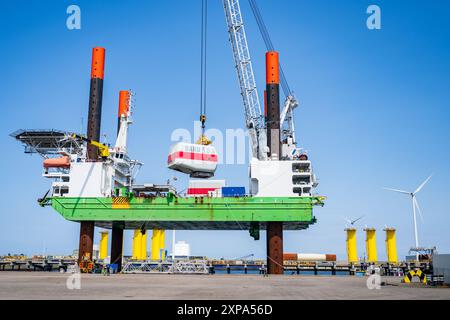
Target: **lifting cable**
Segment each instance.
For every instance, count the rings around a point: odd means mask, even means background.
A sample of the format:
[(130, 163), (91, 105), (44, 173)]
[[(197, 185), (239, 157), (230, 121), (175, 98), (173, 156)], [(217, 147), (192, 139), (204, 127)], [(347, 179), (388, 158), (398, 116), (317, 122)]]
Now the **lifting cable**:
[(207, 48), (206, 44), (207, 40), (207, 0), (202, 0), (201, 15), (201, 64), (200, 97), (200, 119), (202, 126), (202, 136), (203, 138), (205, 128), (206, 114), (206, 72)]
[[(256, 21), (261, 34), (265, 43), (266, 47), (268, 51), (274, 51), (274, 47), (261, 14), (259, 9), (255, 0), (249, 0), (249, 3)], [(286, 97), (292, 95), (290, 88), (283, 71), (282, 67), (280, 62), (280, 80), (283, 91)]]

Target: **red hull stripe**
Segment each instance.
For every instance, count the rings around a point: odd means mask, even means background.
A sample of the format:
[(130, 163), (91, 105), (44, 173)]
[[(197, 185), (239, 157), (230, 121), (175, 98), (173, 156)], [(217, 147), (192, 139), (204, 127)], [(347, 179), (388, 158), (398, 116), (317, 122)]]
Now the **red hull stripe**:
[(189, 195), (207, 195), (208, 193), (208, 192), (217, 190), (219, 188), (188, 188), (187, 193)]
[(215, 154), (209, 154), (199, 153), (187, 152), (179, 151), (173, 153), (168, 156), (168, 163), (172, 162), (176, 159), (180, 158), (182, 159), (197, 160), (213, 162), (217, 162), (217, 155)]

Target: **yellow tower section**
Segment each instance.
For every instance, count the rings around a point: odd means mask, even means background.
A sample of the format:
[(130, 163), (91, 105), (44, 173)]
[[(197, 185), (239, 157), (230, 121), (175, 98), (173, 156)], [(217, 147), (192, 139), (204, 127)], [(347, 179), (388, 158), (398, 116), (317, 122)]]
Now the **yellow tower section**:
[(134, 233), (132, 245), (132, 259), (136, 260), (140, 260), (141, 254), (142, 234), (140, 229), (136, 230), (134, 230)]
[(398, 263), (398, 259), (396, 243), (396, 229), (394, 228), (387, 228), (387, 226), (384, 230), (386, 233), (386, 251), (387, 259), (389, 263)]
[(378, 261), (377, 253), (376, 240), (376, 229), (374, 228), (367, 228), (363, 230), (366, 232), (366, 242), (367, 260), (368, 262), (372, 262), (374, 263)]
[(148, 232), (146, 230), (144, 234), (141, 233), (141, 241), (140, 252), (140, 256), (139, 260), (147, 260), (147, 236)]
[(151, 260), (164, 260), (165, 258), (164, 250), (165, 244), (165, 230), (157, 229), (153, 229), (153, 232), (151, 240)]
[(165, 260), (165, 230), (160, 230), (159, 243), (159, 250), (161, 257), (159, 257), (163, 260)]
[(159, 248), (160, 242), (159, 237), (160, 239), (160, 231), (162, 230), (157, 229), (153, 229), (151, 241), (151, 260), (160, 260), (160, 253)]
[(346, 242), (347, 252), (347, 258), (349, 263), (353, 263), (358, 262), (357, 249), (356, 233), (356, 229), (354, 228), (347, 228), (345, 230), (347, 234)]
[(99, 248), (100, 250), (99, 255), (99, 259), (106, 259), (108, 255), (108, 238), (109, 234), (107, 231), (103, 231), (99, 233), (101, 235)]

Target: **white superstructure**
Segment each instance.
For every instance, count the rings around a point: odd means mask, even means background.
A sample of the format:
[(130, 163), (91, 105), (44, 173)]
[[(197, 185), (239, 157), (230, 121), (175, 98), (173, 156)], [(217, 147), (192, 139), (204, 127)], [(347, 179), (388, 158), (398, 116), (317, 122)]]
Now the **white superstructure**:
[(253, 158), (250, 164), (249, 174), (250, 178), (250, 194), (257, 197), (279, 197), (312, 196), (313, 189), (317, 184), (315, 177), (312, 171), (311, 162), (306, 158), (303, 160), (285, 160), (281, 161), (275, 160), (263, 161)]
[[(69, 153), (63, 150), (60, 151), (62, 158), (53, 158), (53, 162), (46, 159), (43, 176), (55, 180), (52, 184), (52, 196), (81, 197), (107, 197), (123, 195), (124, 192), (130, 191), (136, 174), (142, 163), (138, 161), (130, 159), (127, 152), (127, 143), (128, 127), (132, 123), (131, 116), (131, 105), (127, 113), (120, 117), (120, 126), (116, 142), (114, 147), (108, 148), (109, 156), (98, 162), (92, 162), (87, 160), (87, 142), (80, 144), (76, 152)], [(77, 140), (72, 135), (66, 135), (65, 139)], [(66, 163), (67, 157), (70, 159), (68, 165)]]
[(191, 256), (191, 252), (189, 243), (187, 243), (184, 241), (177, 241), (175, 244), (173, 252), (170, 256), (174, 256), (176, 258), (186, 258)]

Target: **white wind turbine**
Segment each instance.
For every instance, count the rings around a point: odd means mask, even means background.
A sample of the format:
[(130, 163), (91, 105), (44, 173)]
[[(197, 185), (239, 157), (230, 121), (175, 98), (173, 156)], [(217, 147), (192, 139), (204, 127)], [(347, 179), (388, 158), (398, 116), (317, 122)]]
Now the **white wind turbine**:
[(422, 221), (423, 219), (420, 207), (416, 198), (416, 194), (421, 190), (430, 179), (433, 176), (431, 175), (413, 192), (412, 192), (396, 189), (388, 188), (384, 188), (384, 189), (409, 195), (411, 196), (413, 209), (414, 232), (415, 238), (415, 248), (418, 249), (419, 247), (418, 231), (417, 227), (416, 208), (419, 213), (421, 217)]
[[(341, 217), (351, 226), (349, 227), (353, 227), (357, 221), (358, 221), (364, 217), (364, 215), (361, 216), (355, 219), (350, 219), (346, 217)], [(348, 225), (345, 226), (348, 227)]]

